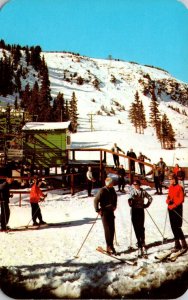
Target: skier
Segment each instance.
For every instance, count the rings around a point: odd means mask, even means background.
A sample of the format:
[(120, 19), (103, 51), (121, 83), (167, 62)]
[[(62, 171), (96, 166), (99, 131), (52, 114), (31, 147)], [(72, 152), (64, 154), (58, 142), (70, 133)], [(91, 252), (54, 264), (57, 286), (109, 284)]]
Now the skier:
[[(114, 145), (111, 150), (113, 152), (117, 153), (122, 152), (124, 154), (126, 153), (118, 147), (116, 143), (114, 143)], [(113, 154), (113, 158), (116, 169), (117, 168), (119, 167), (119, 156), (117, 154)]]
[(88, 197), (94, 196), (91, 194), (92, 189), (92, 185), (95, 180), (92, 173), (91, 167), (89, 165), (88, 170), (86, 174), (87, 183), (88, 191)]
[(138, 160), (142, 161), (140, 162), (139, 161), (140, 173), (141, 175), (145, 176), (145, 166), (142, 162), (144, 162), (145, 159), (149, 161), (151, 161), (151, 159), (146, 157), (143, 153), (142, 155), (142, 152), (140, 152), (138, 158)]
[(7, 225), (9, 221), (10, 216), (9, 199), (10, 197), (14, 197), (12, 196), (14, 195), (10, 194), (10, 187), (12, 183), (13, 179), (12, 180), (11, 176), (7, 176), (5, 182), (1, 184), (0, 185), (0, 194), (1, 212), (1, 230), (4, 231), (5, 231), (10, 228)]
[(159, 163), (158, 161), (157, 165), (160, 169), (161, 175), (160, 174), (161, 184), (162, 184), (164, 180), (165, 175), (165, 171), (166, 163), (164, 162), (162, 157), (161, 156)]
[(185, 180), (185, 171), (180, 167), (179, 166), (177, 173), (178, 184), (181, 185), (184, 190), (185, 193), (184, 178)]
[[(139, 255), (143, 255), (146, 254), (145, 237), (145, 233), (144, 222), (145, 216), (144, 209), (150, 206), (151, 203), (153, 199), (152, 198), (147, 192), (140, 187), (142, 183), (138, 180), (134, 180), (133, 184), (133, 188), (130, 192), (130, 196), (128, 200), (128, 202), (131, 208), (131, 216), (132, 222), (137, 240), (138, 249), (139, 251)], [(144, 202), (145, 197), (148, 200), (146, 204)]]
[(171, 174), (170, 176), (169, 174), (170, 185), (168, 193), (168, 198), (167, 196), (166, 202), (168, 205), (168, 209), (171, 228), (174, 236), (175, 242), (175, 246), (172, 252), (176, 252), (182, 249), (186, 251), (188, 249), (186, 240), (181, 227), (182, 227), (182, 222), (184, 195), (183, 187), (178, 184), (178, 180), (175, 174)]
[(117, 195), (113, 186), (113, 182), (112, 178), (108, 177), (107, 177), (105, 181), (105, 186), (100, 189), (96, 196), (94, 200), (94, 207), (96, 211), (97, 212), (101, 215), (105, 236), (106, 244), (107, 248), (106, 249), (109, 255), (110, 254), (116, 254), (116, 252), (113, 243), (115, 231), (115, 221), (114, 210), (116, 209), (117, 203)]
[[(129, 164), (130, 169), (134, 174), (135, 172), (135, 161), (130, 159), (129, 161), (130, 165)], [(133, 158), (137, 159), (137, 157), (135, 153), (131, 147), (130, 151), (127, 152), (127, 156)]]
[(124, 170), (123, 165), (120, 165), (120, 169), (119, 167), (117, 174), (118, 174), (118, 191), (120, 191), (125, 192), (124, 188), (125, 186), (125, 178), (124, 178), (126, 174), (125, 169)]
[(155, 164), (153, 164), (152, 169), (151, 171), (146, 174), (147, 175), (153, 175), (153, 179), (155, 184), (155, 188), (156, 190), (155, 194), (162, 194), (162, 180), (161, 176), (162, 178), (161, 169)]
[[(36, 225), (46, 224), (47, 223), (43, 221), (41, 212), (40, 207), (38, 203), (41, 201), (45, 201), (44, 200), (47, 195), (48, 194), (45, 194), (41, 191), (40, 186), (41, 181), (38, 181), (37, 176), (35, 176), (33, 180), (34, 182), (31, 188), (30, 193), (30, 201), (32, 212), (32, 218), (34, 227)], [(36, 221), (38, 217), (39, 221), (39, 223)]]

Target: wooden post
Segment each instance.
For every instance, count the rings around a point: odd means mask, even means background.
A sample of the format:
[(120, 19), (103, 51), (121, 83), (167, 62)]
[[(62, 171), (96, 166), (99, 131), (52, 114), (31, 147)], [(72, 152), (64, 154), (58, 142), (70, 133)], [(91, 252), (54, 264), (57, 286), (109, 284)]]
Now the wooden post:
[(70, 185), (71, 195), (74, 195), (74, 174), (70, 174)]
[(133, 181), (133, 175), (131, 171), (131, 161), (130, 157), (128, 157), (128, 161), (129, 171), (129, 179), (131, 185)]
[(72, 159), (75, 160), (75, 150), (72, 150)]
[(102, 186), (104, 184), (103, 180), (104, 182), (104, 180), (103, 176), (104, 178), (103, 173), (104, 173), (103, 170), (102, 155), (102, 150), (100, 150), (100, 172), (99, 179), (101, 183)]
[(21, 198), (21, 194), (20, 192), (19, 203), (19, 207), (21, 207), (21, 202), (22, 196)]

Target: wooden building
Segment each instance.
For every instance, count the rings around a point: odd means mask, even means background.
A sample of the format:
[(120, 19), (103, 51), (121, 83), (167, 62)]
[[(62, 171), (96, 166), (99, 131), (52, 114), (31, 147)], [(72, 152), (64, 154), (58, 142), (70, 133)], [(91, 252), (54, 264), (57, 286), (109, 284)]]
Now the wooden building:
[(71, 143), (70, 134), (70, 121), (66, 122), (28, 122), (23, 126), (22, 131), (24, 133), (23, 142), (23, 148), (24, 152), (23, 154), (27, 162), (36, 167), (42, 167), (47, 168), (51, 167), (60, 166), (63, 164), (67, 163), (68, 159), (68, 153), (66, 150), (70, 148)]

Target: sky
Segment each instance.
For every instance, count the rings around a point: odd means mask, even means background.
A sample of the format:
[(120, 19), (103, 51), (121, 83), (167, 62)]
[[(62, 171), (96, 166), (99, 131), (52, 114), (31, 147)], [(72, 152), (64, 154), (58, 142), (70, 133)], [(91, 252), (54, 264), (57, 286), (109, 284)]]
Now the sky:
[(19, 44), (22, 46), (31, 46), (40, 45), (43, 51), (63, 51), (72, 52), (91, 57), (98, 58), (109, 58), (120, 59), (158, 67), (167, 70), (171, 75), (184, 82), (188, 83), (188, 0), (182, 0), (89, 0), (11, 0), (0, 0), (0, 38), (9, 44)]

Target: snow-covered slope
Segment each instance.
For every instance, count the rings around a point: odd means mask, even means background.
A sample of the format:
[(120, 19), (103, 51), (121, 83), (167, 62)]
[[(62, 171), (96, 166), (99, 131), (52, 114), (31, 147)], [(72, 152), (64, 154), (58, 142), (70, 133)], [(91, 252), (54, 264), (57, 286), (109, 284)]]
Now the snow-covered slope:
[[(144, 66), (134, 63), (109, 59), (104, 60), (91, 58), (70, 53), (60, 52), (43, 52), (44, 57), (48, 67), (51, 87), (51, 93), (52, 97), (56, 97), (59, 92), (63, 93), (65, 100), (70, 101), (73, 91), (78, 101), (78, 132), (72, 135), (72, 148), (85, 147), (94, 147), (98, 146), (110, 149), (115, 142), (126, 151), (133, 148), (137, 155), (141, 150), (156, 163), (161, 155), (168, 165), (172, 166), (176, 163), (180, 163), (181, 166), (188, 167), (188, 135), (187, 131), (188, 123), (188, 85), (174, 78), (166, 71), (154, 67)], [(161, 115), (166, 114), (171, 123), (176, 135), (176, 150), (162, 150), (159, 142), (156, 137), (154, 130), (149, 124), (150, 104), (151, 100), (150, 95), (144, 92), (154, 83), (155, 85), (155, 93), (159, 103), (159, 108)], [(144, 107), (148, 126), (142, 135), (135, 133), (135, 130), (128, 118), (128, 112), (131, 104), (134, 100), (136, 91), (138, 91), (140, 100), (142, 100)], [(22, 51), (22, 57), (19, 64), (24, 68), (28, 68), (27, 73), (22, 80), (22, 89), (29, 82), (31, 87), (38, 78), (36, 72), (31, 66), (27, 67), (24, 55)], [(11, 96), (6, 98), (0, 97), (0, 106), (8, 102), (13, 103), (15, 98)], [(90, 114), (93, 114), (93, 131), (91, 132)]]
[[(111, 148), (114, 142), (115, 142), (126, 151), (132, 147), (136, 152), (143, 151), (155, 162), (158, 161), (159, 157), (163, 156), (168, 165), (173, 165), (178, 162), (182, 161), (182, 166), (188, 166), (188, 157), (187, 153), (188, 141), (187, 127), (188, 125), (188, 117), (168, 107), (179, 108), (181, 113), (183, 109), (188, 116), (188, 107), (178, 102), (182, 99), (176, 90), (173, 89), (173, 85), (178, 84), (179, 89), (185, 95), (187, 91), (188, 85), (178, 81), (167, 72), (156, 68), (143, 66), (133, 63), (121, 61), (94, 59), (69, 53), (51, 53), (43, 53), (49, 69), (52, 96), (56, 96), (60, 92), (64, 94), (65, 99), (71, 99), (72, 93), (75, 92), (78, 102), (79, 121), (78, 133), (72, 135), (72, 147), (95, 147), (97, 144), (103, 148)], [(160, 112), (167, 115), (175, 131), (177, 140), (176, 145), (180, 144), (182, 146), (175, 150), (162, 150), (160, 144), (157, 140), (153, 129), (149, 126), (146, 128), (144, 135), (136, 134), (135, 131), (128, 118), (128, 112), (130, 105), (134, 99), (136, 91), (138, 91), (146, 112), (146, 117), (149, 125), (150, 101), (150, 97), (143, 94), (144, 82), (148, 85), (147, 74), (156, 84), (156, 95), (160, 103), (159, 108)], [(93, 114), (93, 126), (94, 130), (92, 133), (89, 114)], [(97, 79), (99, 83), (99, 89), (95, 88), (93, 82)], [(78, 84), (77, 78), (82, 76), (83, 84)], [(177, 100), (172, 100), (172, 95), (177, 95), (173, 97)]]

